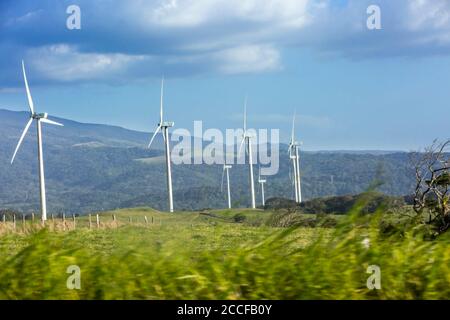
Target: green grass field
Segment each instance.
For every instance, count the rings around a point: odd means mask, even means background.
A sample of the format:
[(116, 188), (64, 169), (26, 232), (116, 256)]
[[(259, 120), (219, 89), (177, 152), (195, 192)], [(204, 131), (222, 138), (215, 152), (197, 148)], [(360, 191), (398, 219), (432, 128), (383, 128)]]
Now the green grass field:
[[(44, 230), (36, 223), (17, 221), (14, 230), (12, 223), (0, 224), (0, 299), (450, 299), (450, 242), (447, 234), (433, 241), (426, 241), (412, 231), (388, 237), (381, 237), (378, 231), (378, 215), (360, 218), (355, 214), (339, 217), (339, 225), (335, 228), (308, 227), (280, 228), (267, 226), (273, 212), (242, 210), (213, 210), (205, 214), (194, 212), (163, 213), (143, 208), (100, 213), (100, 228), (96, 227), (95, 214), (90, 229), (88, 217), (77, 218), (75, 229), (71, 219), (67, 218), (65, 227), (60, 220), (48, 222)], [(381, 271), (381, 290), (369, 290), (366, 286), (368, 265), (378, 265)], [(70, 275), (66, 272), (69, 265), (78, 265), (81, 271), (81, 290), (68, 290), (66, 283)], [(370, 246), (363, 244), (363, 239), (370, 239)], [(239, 224), (235, 217), (238, 213), (241, 217)], [(117, 219), (113, 223), (113, 213)]]

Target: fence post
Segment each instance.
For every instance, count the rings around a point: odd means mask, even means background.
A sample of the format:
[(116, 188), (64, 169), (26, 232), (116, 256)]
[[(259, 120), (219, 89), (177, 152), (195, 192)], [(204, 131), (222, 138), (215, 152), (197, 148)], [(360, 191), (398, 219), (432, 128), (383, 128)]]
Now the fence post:
[(99, 214), (96, 214), (96, 219), (97, 229), (101, 228), (100, 227), (100, 221)]
[(151, 219), (151, 223), (154, 224), (154, 217), (152, 215)]
[(3, 223), (6, 224), (6, 214), (3, 214)]
[(92, 229), (92, 223), (91, 214), (89, 214), (89, 229)]
[(13, 214), (13, 227), (14, 231), (16, 228), (16, 216), (17, 215)]
[(130, 215), (129, 219), (129, 223), (132, 223), (132, 219)]
[(73, 224), (73, 228), (75, 231), (76, 227), (76, 219), (75, 214), (72, 214)]
[(148, 225), (148, 221), (147, 216), (144, 216), (144, 218), (146, 225)]
[(33, 224), (35, 220), (35, 215), (33, 211), (32, 213), (32, 220)]
[(22, 214), (22, 223), (24, 229), (25, 227), (25, 214)]

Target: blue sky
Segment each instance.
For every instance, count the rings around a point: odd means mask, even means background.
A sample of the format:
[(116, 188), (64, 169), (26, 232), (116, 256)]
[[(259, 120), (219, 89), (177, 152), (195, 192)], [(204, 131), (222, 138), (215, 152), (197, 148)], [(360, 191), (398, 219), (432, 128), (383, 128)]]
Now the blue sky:
[[(281, 128), (281, 139), (286, 141), (289, 135), (290, 119), (295, 108), (298, 114), (298, 136), (307, 150), (332, 149), (392, 149), (411, 150), (430, 144), (434, 138), (446, 139), (449, 135), (450, 105), (450, 2), (445, 0), (380, 0), (376, 1), (356, 0), (201, 0), (117, 1), (111, 0), (89, 1), (60, 1), (2, 0), (0, 7), (0, 108), (26, 111), (26, 99), (20, 67), (21, 58), (25, 59), (30, 85), (37, 108), (54, 115), (80, 121), (113, 124), (144, 131), (152, 131), (158, 119), (160, 77), (164, 74), (166, 79), (166, 116), (180, 127), (192, 129), (194, 120), (204, 120), (204, 126), (223, 129), (240, 127), (244, 96), (248, 94), (249, 126), (257, 128)], [(367, 8), (372, 3), (381, 7), (382, 30), (368, 30), (366, 26)], [(66, 25), (66, 9), (71, 3), (81, 7), (81, 30), (67, 30)]]

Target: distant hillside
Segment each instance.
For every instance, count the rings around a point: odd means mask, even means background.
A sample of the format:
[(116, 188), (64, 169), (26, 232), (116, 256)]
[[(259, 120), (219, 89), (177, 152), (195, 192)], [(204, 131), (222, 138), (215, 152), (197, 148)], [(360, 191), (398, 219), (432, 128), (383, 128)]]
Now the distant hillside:
[[(60, 128), (52, 126), (45, 126), (45, 142), (54, 146), (71, 146), (75, 145), (80, 146), (84, 145), (91, 146), (126, 147), (144, 146), (150, 140), (150, 133), (140, 132), (126, 129), (116, 126), (82, 123), (56, 117), (51, 118), (64, 124), (64, 131)], [(17, 112), (0, 109), (0, 135), (7, 138), (7, 140), (19, 138), (29, 116), (29, 112)], [(155, 145), (156, 149), (163, 147), (162, 141), (158, 141)], [(33, 131), (28, 140), (29, 141), (35, 137)]]
[[(166, 186), (164, 162), (160, 161), (162, 154), (162, 139), (157, 140), (155, 147), (150, 150), (146, 148), (150, 134), (129, 130), (114, 126), (80, 123), (64, 119), (56, 119), (65, 124), (64, 128), (44, 126), (44, 143), (49, 211), (57, 213), (61, 211), (83, 213), (91, 211), (144, 205), (160, 209), (166, 209)], [(414, 174), (408, 166), (408, 153), (362, 152), (303, 152), (301, 162), (304, 199), (326, 196), (356, 194), (364, 191), (376, 177), (385, 181), (379, 191), (392, 195), (403, 195), (412, 192)], [(10, 208), (25, 211), (35, 211), (39, 208), (35, 130), (34, 124), (13, 166), (9, 160), (27, 119), (27, 113), (0, 110), (0, 209)], [(221, 165), (173, 165), (173, 174), (175, 205), (177, 209), (223, 208), (226, 204), (225, 194), (220, 193)], [(266, 197), (292, 197), (292, 185), (289, 181), (289, 160), (286, 153), (280, 152), (280, 172), (274, 176), (267, 177)], [(249, 204), (247, 165), (234, 165), (230, 172), (233, 206), (244, 206)], [(259, 187), (256, 201), (260, 203)], [(286, 146), (282, 145), (280, 150), (287, 150)]]

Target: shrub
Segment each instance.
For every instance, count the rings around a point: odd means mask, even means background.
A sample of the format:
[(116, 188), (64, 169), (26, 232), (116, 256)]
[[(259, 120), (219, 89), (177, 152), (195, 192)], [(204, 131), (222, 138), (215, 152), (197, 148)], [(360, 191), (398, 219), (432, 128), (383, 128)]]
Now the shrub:
[(241, 223), (245, 221), (246, 220), (246, 216), (242, 213), (238, 213), (233, 216), (233, 221), (237, 223)]

